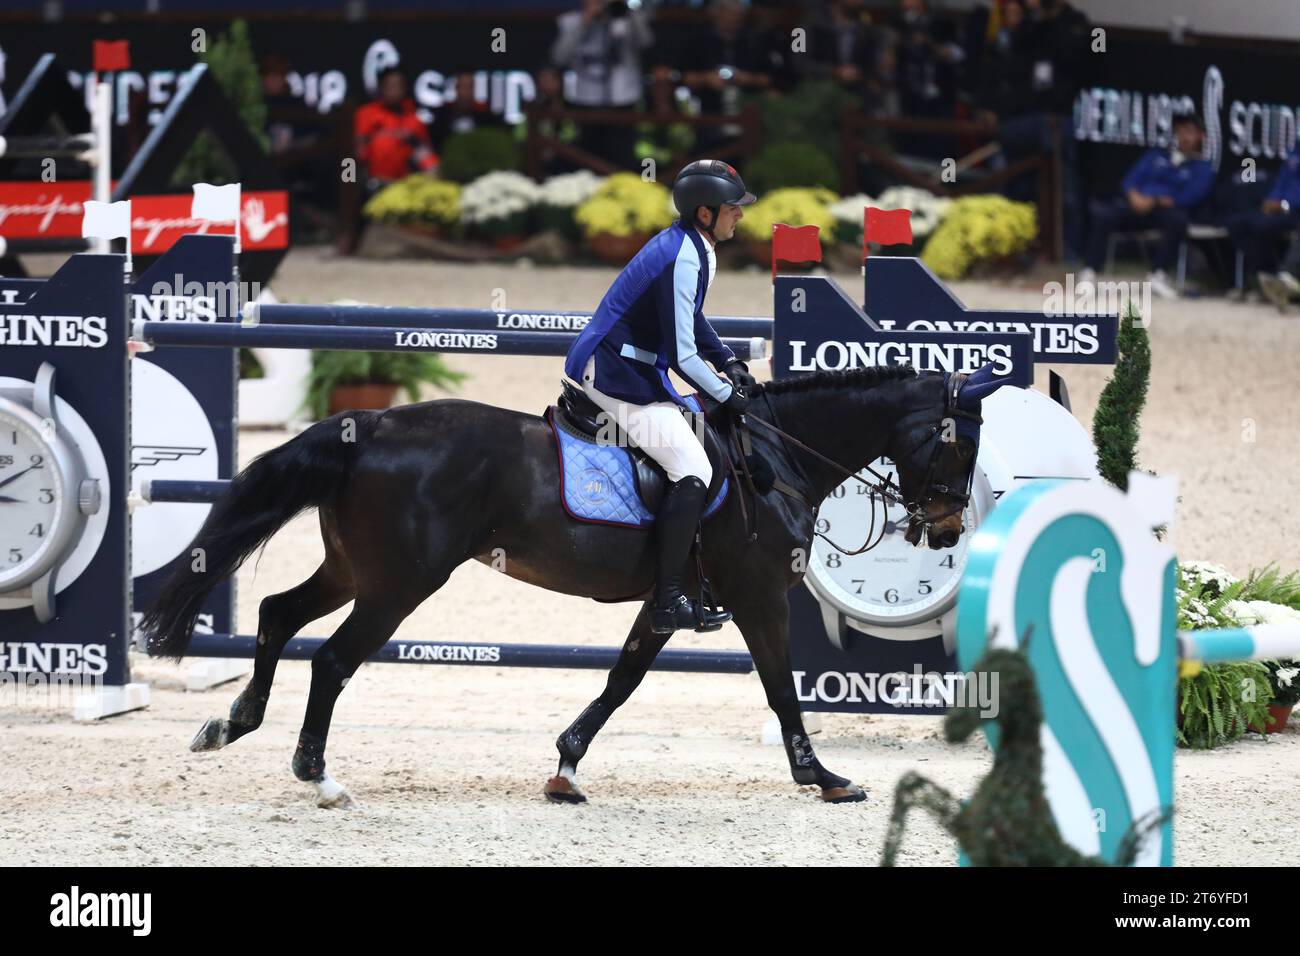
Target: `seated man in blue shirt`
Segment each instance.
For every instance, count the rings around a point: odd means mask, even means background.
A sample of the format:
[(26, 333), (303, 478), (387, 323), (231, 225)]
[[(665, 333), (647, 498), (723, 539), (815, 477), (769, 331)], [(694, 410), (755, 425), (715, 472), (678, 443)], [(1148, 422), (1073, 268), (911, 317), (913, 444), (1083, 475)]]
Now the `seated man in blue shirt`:
[(1296, 277), (1285, 269), (1275, 275), (1271, 271), (1277, 267), (1278, 238), (1300, 226), (1300, 145), (1296, 145), (1288, 156), (1278, 173), (1270, 192), (1257, 211), (1242, 213), (1228, 220), (1226, 226), (1233, 242), (1243, 257), (1243, 272), (1248, 283), (1250, 275), (1257, 275), (1261, 288), (1270, 299), (1277, 302), (1278, 289), (1296, 283)]
[(1154, 271), (1147, 276), (1152, 293), (1163, 298), (1176, 298), (1178, 294), (1168, 280), (1167, 272), (1174, 266), (1180, 245), (1186, 236), (1190, 212), (1205, 199), (1213, 186), (1214, 172), (1210, 163), (1203, 158), (1204, 127), (1198, 116), (1186, 115), (1174, 119), (1175, 148), (1171, 150), (1154, 148), (1146, 152), (1125, 176), (1122, 183), (1123, 197), (1093, 203), (1092, 224), (1081, 282), (1092, 282), (1104, 264), (1109, 237), (1116, 231), (1157, 229), (1162, 234), (1153, 258)]

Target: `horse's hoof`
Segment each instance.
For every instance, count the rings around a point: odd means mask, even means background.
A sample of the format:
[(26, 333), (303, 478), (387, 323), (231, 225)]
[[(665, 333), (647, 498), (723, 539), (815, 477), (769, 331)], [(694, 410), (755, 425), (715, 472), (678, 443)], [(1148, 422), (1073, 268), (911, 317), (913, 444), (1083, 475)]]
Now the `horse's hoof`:
[(229, 724), (227, 720), (215, 717), (209, 719), (191, 741), (189, 748), (191, 752), (203, 752), (217, 750), (225, 746), (229, 740)]
[(586, 796), (568, 778), (561, 776), (556, 776), (549, 779), (544, 788), (544, 792), (547, 799), (552, 802), (570, 804), (580, 804), (587, 801)]
[(821, 793), (821, 799), (826, 802), (834, 804), (860, 802), (867, 800), (867, 793), (860, 787), (852, 783), (845, 786), (840, 786), (824, 788)]
[(317, 794), (316, 804), (318, 808), (327, 809), (349, 809), (357, 805), (354, 800), (344, 787), (327, 775), (323, 775), (320, 779), (313, 781)]

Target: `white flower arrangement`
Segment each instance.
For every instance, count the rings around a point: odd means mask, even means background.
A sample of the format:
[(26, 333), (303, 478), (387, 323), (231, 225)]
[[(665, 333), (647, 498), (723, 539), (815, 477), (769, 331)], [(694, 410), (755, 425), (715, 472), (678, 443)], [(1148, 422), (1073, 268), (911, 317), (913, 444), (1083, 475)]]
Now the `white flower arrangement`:
[(576, 207), (590, 197), (605, 179), (589, 170), (580, 170), (572, 173), (556, 175), (547, 179), (541, 184), (539, 192), (539, 201), (546, 205), (564, 208)]
[(912, 210), (911, 225), (914, 238), (918, 240), (927, 236), (942, 222), (952, 207), (954, 200), (944, 197), (936, 196), (926, 190), (915, 187), (903, 186), (894, 186), (885, 190), (872, 205), (884, 210), (907, 209)]
[(498, 171), (483, 175), (465, 186), (460, 195), (460, 207), (462, 220), (468, 224), (479, 224), (508, 218), (516, 214), (525, 212), (538, 202), (541, 190), (532, 180), (523, 174), (511, 171)]
[(1212, 585), (1210, 589), (1214, 594), (1222, 594), (1232, 585), (1240, 580), (1219, 564), (1202, 561), (1179, 562), (1179, 569), (1188, 586), (1196, 586), (1198, 591)]
[(864, 211), (867, 206), (876, 205), (875, 200), (868, 195), (861, 193), (841, 198), (829, 206), (829, 212), (837, 222), (855, 226), (860, 230), (864, 220)]
[(1242, 626), (1261, 624), (1282, 624), (1295, 625), (1300, 624), (1300, 612), (1288, 606), (1266, 601), (1255, 600), (1247, 601), (1235, 600), (1227, 602), (1225, 608), (1237, 621)]
[(869, 206), (884, 210), (911, 209), (910, 223), (914, 240), (920, 240), (928, 236), (940, 224), (951, 208), (954, 200), (944, 197), (937, 197), (925, 190), (913, 187), (897, 186), (888, 188), (877, 199), (863, 193), (844, 197), (830, 206), (830, 213), (839, 224), (856, 229), (860, 238), (864, 216), (864, 209)]

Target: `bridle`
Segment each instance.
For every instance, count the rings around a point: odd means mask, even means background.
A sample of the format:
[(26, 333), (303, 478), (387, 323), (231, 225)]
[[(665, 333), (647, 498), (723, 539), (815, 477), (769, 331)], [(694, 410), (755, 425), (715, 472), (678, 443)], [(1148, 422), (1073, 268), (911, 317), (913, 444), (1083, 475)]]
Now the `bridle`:
[[(863, 546), (852, 550), (841, 547), (823, 532), (814, 530), (814, 535), (826, 541), (838, 552), (851, 557), (879, 546), (888, 531), (888, 507), (890, 503), (901, 504), (908, 514), (907, 540), (914, 545), (931, 525), (965, 509), (969, 503), (978, 447), (978, 429), (983, 417), (958, 406), (960, 393), (969, 376), (965, 373), (955, 373), (945, 382), (943, 423), (957, 418), (975, 425), (976, 451), (972, 453), (964, 484), (960, 490), (935, 479), (943, 444), (940, 423), (931, 424), (928, 434), (895, 461), (907, 461), (928, 444), (933, 443), (926, 466), (919, 499), (909, 501), (891, 476), (882, 475), (869, 465), (864, 468), (875, 481), (864, 478), (791, 435), (776, 424), (778, 417), (769, 395), (761, 393), (772, 422), (748, 413), (733, 417), (729, 442), (739, 449), (740, 475), (729, 453), (727, 460), (733, 479), (744, 478), (754, 503), (754, 527), (749, 536), (750, 541), (757, 540), (757, 492), (747, 460), (752, 450), (750, 423), (757, 423), (774, 434), (792, 469), (805, 485), (808, 477), (790, 450), (791, 445), (812, 456), (846, 477), (856, 480), (868, 488), (871, 505), (871, 523)], [(772, 485), (776, 490), (802, 501), (816, 514), (821, 502), (812, 502), (798, 489), (778, 479)], [(928, 515), (925, 508), (938, 495), (945, 495), (956, 502), (938, 515)], [(875, 531), (877, 496), (884, 511), (879, 534)], [(749, 523), (742, 493), (740, 497), (743, 521), (748, 529)]]

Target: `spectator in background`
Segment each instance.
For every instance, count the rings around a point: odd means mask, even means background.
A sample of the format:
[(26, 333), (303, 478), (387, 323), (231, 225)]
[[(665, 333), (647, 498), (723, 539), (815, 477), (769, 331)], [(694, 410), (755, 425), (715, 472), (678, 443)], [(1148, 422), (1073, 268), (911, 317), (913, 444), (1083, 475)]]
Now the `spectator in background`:
[[(573, 69), (575, 77), (569, 106), (587, 110), (627, 109), (636, 106), (643, 93), (641, 52), (653, 43), (653, 35), (641, 9), (630, 9), (624, 0), (583, 0), (582, 9), (563, 14), (557, 20), (558, 34), (551, 51), (552, 62), (560, 69)], [(635, 160), (635, 126), (591, 123), (582, 125), (579, 146), (620, 168), (629, 168)]]
[(1292, 239), (1281, 267), (1276, 273), (1260, 273), (1259, 277), (1261, 289), (1267, 299), (1277, 306), (1278, 310), (1284, 313), (1289, 310), (1289, 304), (1300, 297), (1300, 237)]
[[(1057, 121), (1063, 171), (1064, 238), (1068, 258), (1077, 258), (1083, 247), (1083, 200), (1076, 142), (1072, 133), (1073, 104), (1083, 81), (1083, 74), (1091, 46), (1090, 24), (1085, 16), (1064, 0), (1025, 0), (1007, 3), (1004, 9), (1005, 24), (989, 52), (980, 89), (978, 118), (995, 130), (1007, 164), (1051, 149), (1051, 120)], [(1009, 183), (1008, 197), (1020, 200), (1037, 200), (1037, 186), (1032, 174)]]
[(1258, 210), (1239, 214), (1228, 219), (1225, 225), (1232, 241), (1243, 257), (1243, 271), (1248, 284), (1250, 276), (1257, 275), (1261, 288), (1269, 299), (1278, 304), (1279, 290), (1295, 285), (1295, 275), (1286, 269), (1274, 276), (1271, 271), (1276, 268), (1279, 237), (1300, 227), (1300, 145), (1296, 145), (1284, 162), (1267, 196)]
[(1081, 283), (1091, 283), (1104, 265), (1109, 237), (1116, 231), (1157, 229), (1162, 234), (1153, 258), (1154, 271), (1147, 276), (1152, 293), (1162, 298), (1176, 298), (1178, 294), (1168, 279), (1168, 271), (1174, 265), (1180, 244), (1185, 240), (1191, 211), (1207, 197), (1213, 186), (1214, 172), (1210, 163), (1203, 158), (1204, 126), (1195, 114), (1175, 117), (1174, 128), (1177, 144), (1173, 150), (1149, 149), (1130, 170), (1122, 182), (1123, 197), (1094, 204), (1092, 230), (1088, 243), (1085, 268), (1080, 277)]
[(408, 97), (405, 77), (400, 70), (391, 67), (380, 75), (378, 83), (378, 98), (358, 109), (354, 119), (358, 156), (366, 168), (368, 192), (418, 171), (434, 172), (438, 164), (438, 157), (433, 151), (428, 131), (417, 115), (414, 101)]
[(808, 28), (808, 54), (795, 57), (795, 67), (801, 76), (812, 78), (829, 78), (855, 93), (859, 92), (864, 78), (873, 72), (877, 49), (881, 40), (879, 31), (871, 24), (869, 16), (864, 12), (862, 0), (830, 0), (825, 9), (816, 16)]
[(488, 103), (477, 100), (475, 94), (475, 77), (472, 72), (457, 74), (455, 82), (455, 99), (443, 101), (443, 105), (435, 112), (430, 134), (432, 149), (441, 156), (447, 140), (451, 135), (485, 127), (503, 128), (505, 124), (502, 118), (491, 111)]
[(957, 88), (965, 56), (951, 21), (933, 16), (927, 8), (924, 0), (902, 0), (901, 9), (891, 23), (898, 35), (897, 64), (901, 106), (904, 114), (909, 116), (951, 118), (954, 114)]
[[(743, 95), (747, 92), (761, 92), (772, 88), (774, 77), (782, 67), (781, 59), (762, 32), (752, 27), (748, 20), (748, 9), (738, 0), (713, 0), (709, 7), (710, 29), (695, 32), (683, 54), (683, 62), (689, 65), (682, 72), (682, 83), (697, 95), (702, 114), (738, 115), (741, 111)], [(699, 127), (696, 133), (696, 148), (705, 152), (740, 135), (741, 127), (735, 125)]]

